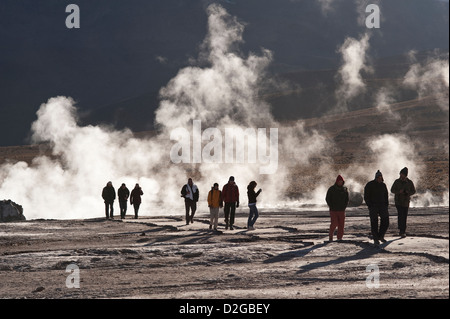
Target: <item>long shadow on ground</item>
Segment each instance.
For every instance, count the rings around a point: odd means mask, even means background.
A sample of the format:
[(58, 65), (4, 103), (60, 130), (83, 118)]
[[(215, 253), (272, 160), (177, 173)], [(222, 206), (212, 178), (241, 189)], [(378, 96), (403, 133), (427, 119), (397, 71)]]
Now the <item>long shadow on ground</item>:
[[(341, 243), (349, 243), (354, 244), (362, 248), (362, 249), (353, 255), (349, 256), (337, 257), (339, 258), (309, 264), (301, 266), (297, 273), (303, 273), (320, 268), (343, 263), (357, 260), (366, 259), (378, 254), (383, 253), (390, 253), (382, 248), (384, 248), (394, 241), (398, 240), (400, 239), (393, 239), (379, 246), (375, 246), (369, 243), (356, 241), (344, 241)], [(292, 259), (302, 257), (315, 250), (324, 247), (330, 243), (326, 242), (318, 244), (295, 251), (286, 252), (270, 258), (264, 261), (264, 263), (273, 263), (291, 260)]]

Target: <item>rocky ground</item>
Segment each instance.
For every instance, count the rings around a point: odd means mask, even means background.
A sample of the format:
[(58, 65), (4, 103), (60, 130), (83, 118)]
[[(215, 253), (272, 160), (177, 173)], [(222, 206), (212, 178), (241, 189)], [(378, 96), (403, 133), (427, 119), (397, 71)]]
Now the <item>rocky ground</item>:
[[(407, 238), (402, 239), (398, 237), (395, 207), (390, 208), (391, 219), (386, 243), (378, 247), (373, 245), (369, 237), (370, 230), (367, 208), (350, 208), (347, 212), (344, 241), (328, 243), (329, 214), (326, 210), (279, 212), (262, 211), (253, 231), (245, 230), (248, 207), (238, 211), (235, 230), (224, 230), (222, 211), (218, 232), (210, 231), (208, 216), (200, 213), (193, 224), (186, 226), (180, 215), (164, 217), (146, 217), (109, 220), (98, 218), (83, 220), (35, 220), (0, 224), (0, 298), (173, 298), (204, 299), (227, 298), (263, 299), (320, 298), (449, 298), (449, 208), (412, 208), (410, 212)], [(74, 286), (79, 277), (79, 287)]]

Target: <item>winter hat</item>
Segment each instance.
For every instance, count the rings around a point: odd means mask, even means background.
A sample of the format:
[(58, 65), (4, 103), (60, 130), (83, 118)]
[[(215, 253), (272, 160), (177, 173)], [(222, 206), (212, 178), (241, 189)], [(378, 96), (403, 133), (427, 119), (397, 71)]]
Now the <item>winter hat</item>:
[(377, 171), (375, 175), (375, 179), (379, 177), (380, 176), (382, 176), (382, 172), (381, 174), (380, 170), (377, 170)]
[(234, 176), (230, 176), (229, 179), (229, 181), (234, 181)]
[(404, 174), (406, 177), (408, 174), (408, 169), (409, 168), (405, 167), (400, 171), (400, 174)]
[(338, 181), (342, 181), (344, 185), (345, 182), (342, 176), (340, 175), (338, 175), (336, 179), (336, 183), (335, 181), (336, 185)]

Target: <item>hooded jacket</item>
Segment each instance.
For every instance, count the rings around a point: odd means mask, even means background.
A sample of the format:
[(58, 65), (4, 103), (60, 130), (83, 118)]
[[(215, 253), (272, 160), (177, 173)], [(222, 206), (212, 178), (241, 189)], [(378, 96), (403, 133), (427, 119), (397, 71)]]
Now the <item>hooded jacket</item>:
[(102, 191), (102, 198), (103, 198), (105, 203), (113, 203), (116, 197), (116, 193), (115, 190), (113, 186), (108, 186), (108, 185), (104, 187)]
[(136, 186), (132, 191), (130, 197), (130, 204), (140, 204), (141, 202), (141, 195), (143, 195), (143, 191), (142, 191), (141, 187), (136, 188)]
[(349, 194), (347, 188), (343, 186), (340, 186), (336, 183), (340, 180), (345, 183), (341, 175), (339, 175), (336, 180), (335, 184), (330, 187), (327, 192), (326, 197), (326, 202), (329, 207), (330, 211), (344, 211), (347, 207), (349, 200)]

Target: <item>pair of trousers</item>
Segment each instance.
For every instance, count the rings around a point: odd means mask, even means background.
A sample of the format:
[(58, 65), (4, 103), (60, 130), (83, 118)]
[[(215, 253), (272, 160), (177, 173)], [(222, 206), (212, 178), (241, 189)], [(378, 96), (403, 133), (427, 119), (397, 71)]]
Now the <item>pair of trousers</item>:
[(133, 205), (135, 213), (135, 218), (139, 217), (138, 216), (139, 206), (140, 208), (140, 203), (133, 203)]
[[(189, 224), (189, 220), (193, 222), (193, 218), (197, 207), (196, 206), (196, 202), (193, 200), (189, 199), (185, 199), (186, 220), (186, 224)], [(191, 215), (189, 215), (189, 211), (191, 211)]]
[(210, 207), (210, 225), (213, 226), (214, 229), (217, 229), (218, 224), (219, 208), (220, 207)]
[(233, 226), (235, 219), (236, 202), (225, 202), (224, 209), (225, 220), (226, 226)]
[(120, 209), (120, 214), (122, 219), (125, 218), (126, 213), (127, 209), (127, 201), (119, 201)]
[[(371, 206), (373, 207), (369, 207), (369, 213), (371, 226), (371, 230), (374, 240), (382, 239), (385, 235), (389, 226), (389, 218), (388, 207), (386, 206)], [(380, 225), (378, 229), (378, 226), (378, 215), (380, 218)]]
[(330, 216), (331, 220), (329, 232), (329, 239), (332, 240), (334, 235), (335, 230), (337, 227), (337, 239), (340, 240), (343, 238), (345, 221), (345, 211), (331, 211), (330, 209)]
[(403, 234), (406, 232), (406, 228), (408, 212), (409, 207), (407, 207), (396, 205), (398, 216), (398, 228), (400, 233)]
[(250, 227), (253, 227), (255, 223), (259, 216), (258, 211), (258, 210), (255, 204), (251, 205), (248, 205), (250, 209), (249, 214), (247, 225), (248, 229)]
[(113, 202), (105, 202), (105, 210), (106, 218), (111, 217), (112, 219), (114, 210), (113, 206)]

